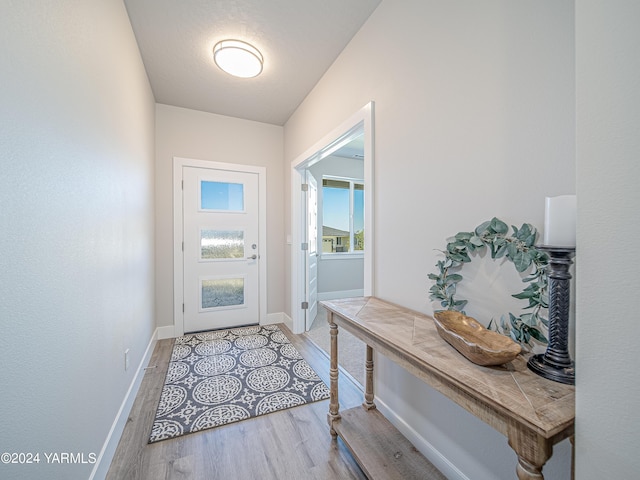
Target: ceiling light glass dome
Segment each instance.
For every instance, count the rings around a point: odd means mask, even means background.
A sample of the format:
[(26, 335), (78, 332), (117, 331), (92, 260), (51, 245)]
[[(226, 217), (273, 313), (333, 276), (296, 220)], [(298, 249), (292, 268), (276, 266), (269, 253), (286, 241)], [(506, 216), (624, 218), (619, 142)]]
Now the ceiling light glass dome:
[(257, 49), (248, 43), (237, 40), (224, 40), (217, 43), (213, 49), (213, 55), (216, 65), (224, 71), (236, 77), (247, 78), (255, 77), (261, 73), (263, 68), (263, 56)]

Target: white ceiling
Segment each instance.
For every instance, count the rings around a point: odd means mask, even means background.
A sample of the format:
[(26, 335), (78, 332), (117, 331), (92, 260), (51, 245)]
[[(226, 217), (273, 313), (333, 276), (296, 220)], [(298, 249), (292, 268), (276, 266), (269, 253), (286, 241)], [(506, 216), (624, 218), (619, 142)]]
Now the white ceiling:
[[(284, 124), (374, 10), (381, 0), (124, 0), (156, 100), (160, 103), (279, 125)], [(265, 59), (263, 73), (254, 79), (239, 79), (222, 72), (212, 61), (212, 49), (214, 44), (223, 39), (237, 39), (249, 42), (261, 51)]]

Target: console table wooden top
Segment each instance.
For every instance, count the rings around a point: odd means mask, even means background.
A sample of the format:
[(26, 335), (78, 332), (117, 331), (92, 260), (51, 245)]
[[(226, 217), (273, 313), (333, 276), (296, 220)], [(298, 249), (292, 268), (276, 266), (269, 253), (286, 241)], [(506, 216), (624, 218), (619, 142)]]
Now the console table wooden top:
[[(508, 364), (495, 367), (484, 367), (471, 363), (439, 336), (432, 317), (387, 302), (374, 297), (359, 297), (320, 302), (329, 312), (329, 322), (346, 329), (371, 347), (389, 358), (506, 436), (519, 458), (517, 469), (518, 478), (527, 479), (542, 478), (542, 466), (551, 455), (554, 444), (574, 434), (574, 421), (575, 387), (547, 380), (528, 370), (525, 357), (521, 355)], [(372, 384), (366, 390), (373, 392)]]

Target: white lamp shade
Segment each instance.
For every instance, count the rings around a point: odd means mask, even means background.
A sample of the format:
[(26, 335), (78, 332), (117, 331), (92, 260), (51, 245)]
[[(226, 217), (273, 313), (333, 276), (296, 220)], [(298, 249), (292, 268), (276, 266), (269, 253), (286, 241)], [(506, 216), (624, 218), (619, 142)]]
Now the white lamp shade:
[(261, 73), (263, 68), (263, 58), (260, 52), (254, 46), (238, 40), (225, 40), (217, 43), (214, 47), (213, 54), (215, 63), (224, 71), (234, 76), (245, 78), (255, 77)]
[(575, 195), (562, 195), (554, 197), (546, 197), (545, 202), (544, 244), (557, 247), (576, 247), (576, 224), (577, 204)]

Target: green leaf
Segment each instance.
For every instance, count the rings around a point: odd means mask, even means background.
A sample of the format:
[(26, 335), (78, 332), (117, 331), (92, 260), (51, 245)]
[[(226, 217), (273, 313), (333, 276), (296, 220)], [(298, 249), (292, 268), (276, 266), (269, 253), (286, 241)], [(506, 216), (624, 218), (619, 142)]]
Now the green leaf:
[(471, 232), (460, 232), (456, 234), (454, 238), (459, 241), (467, 241), (473, 237), (473, 233)]
[(544, 294), (543, 294), (540, 299), (540, 304), (541, 304), (543, 308), (548, 308), (549, 304), (549, 299), (548, 295)]
[(491, 227), (494, 232), (499, 233), (503, 233), (503, 234), (508, 232), (508, 225), (495, 217), (491, 220)]
[(446, 282), (459, 282), (463, 279), (462, 275), (456, 274), (449, 274), (451, 275), (447, 275), (445, 279)]
[(540, 305), (538, 297), (534, 297), (529, 299), (529, 304), (524, 308), (527, 309), (534, 308)]
[(523, 241), (531, 235), (531, 227), (530, 225), (525, 223), (525, 225), (524, 223), (516, 236), (516, 238)]
[(475, 232), (476, 236), (482, 236), (483, 232), (484, 234), (490, 226), (492, 222), (490, 221), (486, 221), (476, 227)]
[(508, 245), (504, 244), (501, 246), (496, 250), (494, 255), (493, 258), (498, 259), (503, 257), (507, 251), (507, 246)]
[(428, 273), (428, 278), (431, 280), (437, 281), (438, 280), (441, 278), (441, 275), (430, 273), (429, 275)]
[(453, 302), (454, 307), (464, 308), (468, 302), (467, 300), (457, 300)]
[(464, 256), (458, 253), (451, 253), (450, 255), (450, 259), (454, 262), (459, 261), (457, 262), (461, 262), (464, 260)]
[(460, 252), (464, 257), (465, 258), (464, 262), (470, 262), (471, 260), (471, 259), (468, 254), (466, 250)]
[(547, 338), (537, 329), (530, 329), (529, 332), (533, 338), (542, 343), (547, 344), (548, 342)]
[(484, 243), (480, 237), (475, 235), (469, 239), (469, 242), (473, 245), (477, 247), (480, 247), (484, 245)]
[(456, 284), (454, 283), (449, 283), (451, 284), (447, 284), (445, 290), (446, 295), (450, 297), (456, 293)]
[(518, 294), (513, 294), (512, 297), (519, 299), (528, 299), (533, 297), (537, 295), (535, 291), (528, 291), (526, 288), (524, 291)]
[(523, 252), (517, 252), (512, 259), (516, 268), (517, 272), (522, 272), (526, 270), (531, 264), (531, 259), (527, 253)]
[(520, 318), (521, 318), (522, 322), (530, 327), (536, 327), (537, 323), (535, 316), (531, 313), (525, 313), (527, 314), (522, 314)]

